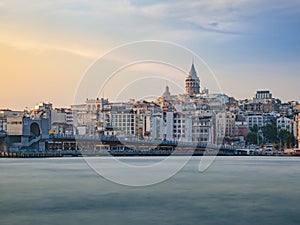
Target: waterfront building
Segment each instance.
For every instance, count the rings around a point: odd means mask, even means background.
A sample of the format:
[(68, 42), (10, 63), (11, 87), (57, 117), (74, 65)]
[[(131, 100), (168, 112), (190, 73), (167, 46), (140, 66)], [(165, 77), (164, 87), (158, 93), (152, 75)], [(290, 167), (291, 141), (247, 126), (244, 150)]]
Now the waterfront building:
[(140, 101), (132, 101), (133, 105), (133, 111), (136, 113), (137, 117), (137, 138), (143, 139), (148, 138), (146, 139), (150, 138), (151, 128), (151, 119), (152, 115), (157, 113), (162, 112), (161, 107), (155, 103), (154, 102)]
[(137, 122), (138, 120), (136, 112), (135, 112), (131, 109), (127, 109), (123, 107), (120, 107), (114, 106), (108, 115), (109, 117), (109, 125), (111, 129), (115, 131), (117, 136), (122, 137), (136, 137), (137, 135)]
[(10, 135), (21, 135), (22, 133), (22, 118), (25, 114), (25, 112), (23, 111), (14, 111), (7, 109), (3, 110), (0, 110), (0, 131), (4, 132)]
[(234, 113), (230, 112), (227, 111), (226, 114), (226, 124), (225, 133), (225, 137), (231, 138), (235, 136), (235, 117), (236, 117)]
[(174, 128), (173, 130), (174, 124), (174, 111), (165, 111), (161, 114), (163, 114), (162, 118), (163, 120), (163, 128), (162, 126), (163, 138), (164, 140), (173, 141), (174, 141)]
[(192, 140), (193, 142), (210, 143), (210, 145), (213, 141), (213, 125), (212, 127), (213, 122), (213, 118), (210, 116), (194, 116), (192, 120)]
[(150, 118), (150, 138), (152, 139), (159, 140), (163, 140), (164, 137), (163, 128), (164, 125), (162, 112), (153, 114), (152, 115)]
[(24, 115), (24, 112), (22, 111), (10, 111), (6, 116), (6, 131), (8, 135), (22, 135), (22, 119)]
[(298, 118), (297, 122), (298, 132), (298, 138), (297, 136), (298, 144), (298, 148), (300, 148), (300, 113), (298, 113), (298, 117), (296, 118)]
[(295, 119), (296, 118), (297, 135), (298, 147), (299, 150), (300, 148), (300, 105), (298, 105), (294, 107), (294, 111), (296, 115)]
[(85, 135), (86, 133), (86, 128), (87, 118), (86, 113), (87, 115), (86, 108), (86, 104), (79, 104), (75, 105), (71, 105), (71, 109), (73, 116), (73, 122), (74, 130), (74, 134), (79, 135)]
[(51, 130), (48, 132), (55, 134), (69, 135), (73, 135), (74, 134), (73, 123), (73, 115), (71, 110), (67, 108), (61, 108), (57, 109), (51, 110)]
[(22, 119), (26, 112), (22, 111), (2, 110), (0, 112), (0, 134), (4, 135), (5, 137), (2, 141), (2, 150), (4, 151), (12, 149), (20, 149), (21, 145), (21, 141), (22, 131), (23, 122)]
[(292, 123), (291, 122), (292, 126), (292, 133), (297, 141), (298, 139), (298, 116), (297, 112), (295, 112), (292, 121), (291, 119)]
[(72, 105), (71, 107), (74, 130), (74, 133), (80, 135), (86, 135), (93, 136), (101, 134), (104, 134), (105, 129), (107, 124), (106, 111), (110, 109), (111, 108), (106, 107), (109, 103), (108, 99), (100, 98), (102, 99), (96, 98), (98, 99), (87, 99), (85, 103), (83, 104)]
[(181, 112), (176, 112), (174, 115), (173, 130), (174, 136), (174, 140), (185, 141), (185, 142), (192, 141), (192, 118), (191, 118), (187, 115)]
[(51, 117), (44, 111), (40, 111), (40, 113), (36, 114), (33, 116), (27, 117), (23, 117), (23, 122), (22, 131), (21, 142), (19, 148), (23, 148), (25, 149), (39, 151), (45, 151), (47, 143), (48, 143), (50, 137), (50, 133), (49, 132), (51, 129)]
[(246, 140), (248, 135), (248, 126), (245, 116), (243, 114), (239, 114), (236, 116), (235, 125), (235, 137), (237, 137), (242, 141)]
[(0, 131), (2, 132), (6, 132), (7, 130), (7, 116), (6, 118), (7, 111), (11, 111), (9, 110), (0, 110)]
[(214, 125), (214, 144), (222, 144), (224, 140), (226, 127), (226, 112), (224, 111), (218, 111), (220, 112), (215, 112)]

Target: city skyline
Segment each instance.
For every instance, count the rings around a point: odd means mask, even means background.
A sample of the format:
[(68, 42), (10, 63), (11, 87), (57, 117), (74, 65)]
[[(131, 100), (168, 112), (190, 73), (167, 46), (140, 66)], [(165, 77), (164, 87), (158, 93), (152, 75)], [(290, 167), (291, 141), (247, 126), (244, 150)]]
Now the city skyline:
[[(219, 0), (209, 1), (190, 1), (183, 3), (176, 1), (170, 1), (162, 3), (158, 1), (117, 1), (113, 3), (96, 1), (65, 1), (41, 2), (29, 1), (25, 4), (18, 1), (0, 1), (0, 24), (2, 32), (0, 39), (1, 71), (1, 85), (0, 108), (22, 109), (32, 106), (41, 101), (49, 101), (58, 106), (66, 107), (72, 104), (77, 87), (87, 68), (99, 57), (119, 45), (140, 40), (151, 39), (167, 41), (180, 44), (192, 50), (204, 60), (214, 72), (221, 86), (223, 92), (238, 99), (251, 98), (257, 90), (270, 90), (276, 98), (280, 98), (284, 101), (293, 100), (299, 101), (298, 86), (300, 82), (299, 69), (299, 41), (300, 33), (297, 28), (300, 22), (300, 3), (292, 0), (286, 1), (223, 1)], [(190, 67), (191, 58), (187, 58), (183, 63), (187, 73)], [(163, 88), (159, 87), (154, 93), (158, 96), (162, 94)], [(184, 90), (184, 81), (174, 93), (178, 94), (180, 88)], [(201, 82), (201, 70), (197, 69)], [(140, 88), (136, 92), (144, 91)]]

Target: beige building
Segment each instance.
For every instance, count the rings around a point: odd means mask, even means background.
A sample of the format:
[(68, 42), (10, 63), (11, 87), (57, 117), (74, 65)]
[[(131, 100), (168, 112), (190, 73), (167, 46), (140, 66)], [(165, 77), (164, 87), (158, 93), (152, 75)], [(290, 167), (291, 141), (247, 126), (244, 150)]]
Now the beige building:
[(297, 138), (298, 142), (298, 148), (300, 148), (300, 113), (298, 113), (297, 122), (297, 126), (298, 130), (297, 128), (298, 132), (297, 131), (298, 134)]
[(7, 134), (10, 135), (22, 135), (22, 126), (23, 112), (12, 112), (11, 114), (7, 115)]
[(298, 145), (298, 149), (300, 149), (300, 105), (298, 105), (294, 107), (295, 112), (299, 115), (296, 116), (297, 135)]
[(235, 114), (230, 112), (226, 112), (226, 122), (225, 137), (234, 137), (235, 133)]

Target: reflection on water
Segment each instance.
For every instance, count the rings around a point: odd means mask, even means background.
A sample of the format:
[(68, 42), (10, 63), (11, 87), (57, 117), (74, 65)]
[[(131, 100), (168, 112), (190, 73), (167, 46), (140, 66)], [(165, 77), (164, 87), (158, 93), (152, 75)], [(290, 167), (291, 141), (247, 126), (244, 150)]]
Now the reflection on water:
[[(91, 225), (98, 224), (112, 225), (125, 224), (137, 225), (144, 224), (231, 224), (265, 224), (300, 224), (298, 213), (300, 209), (300, 158), (266, 157), (218, 157), (209, 169), (203, 173), (198, 172), (199, 157), (193, 157), (186, 167), (169, 180), (156, 185), (145, 187), (129, 187), (116, 184), (108, 181), (96, 174), (85, 162), (83, 158), (22, 159), (0, 159), (0, 225), (24, 225), (69, 224), (76, 225), (87, 224)], [(148, 163), (154, 158), (126, 158), (127, 163)]]

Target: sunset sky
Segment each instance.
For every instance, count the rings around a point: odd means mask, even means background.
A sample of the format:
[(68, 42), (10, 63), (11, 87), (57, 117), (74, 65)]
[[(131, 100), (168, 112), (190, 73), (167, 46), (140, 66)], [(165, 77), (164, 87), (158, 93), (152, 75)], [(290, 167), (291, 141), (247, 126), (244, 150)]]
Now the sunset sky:
[[(145, 40), (159, 40), (176, 43), (190, 49), (202, 58), (214, 72), (219, 83), (226, 94), (240, 99), (253, 97), (257, 89), (269, 89), (277, 97), (285, 101), (290, 100), (300, 100), (300, 0), (206, 0), (186, 1), (172, 0), (166, 1), (126, 0), (114, 1), (54, 0), (50, 1), (30, 0), (26, 1), (18, 0), (0, 0), (0, 72), (1, 76), (0, 89), (0, 108), (23, 109), (27, 107), (31, 108), (40, 101), (51, 101), (56, 107), (72, 105), (74, 99), (74, 95), (86, 70), (90, 67), (95, 60), (115, 47), (131, 42)], [(178, 89), (173, 88), (174, 94), (184, 87), (184, 75)], [(153, 95), (159, 95), (164, 91), (154, 87)], [(190, 69), (191, 59), (186, 59), (186, 72)], [(140, 86), (134, 91), (141, 94), (145, 89)], [(196, 66), (201, 80), (200, 66)], [(115, 85), (120, 89), (116, 80)], [(108, 92), (105, 97), (110, 97)], [(111, 87), (115, 86), (112, 81)]]

